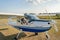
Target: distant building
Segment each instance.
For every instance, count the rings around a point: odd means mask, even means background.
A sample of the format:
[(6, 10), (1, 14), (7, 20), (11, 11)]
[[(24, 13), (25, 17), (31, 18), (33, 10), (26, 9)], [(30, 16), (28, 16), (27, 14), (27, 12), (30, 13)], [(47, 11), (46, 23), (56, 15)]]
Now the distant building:
[(56, 16), (56, 13), (39, 13), (38, 16), (50, 16), (48, 15), (52, 16)]

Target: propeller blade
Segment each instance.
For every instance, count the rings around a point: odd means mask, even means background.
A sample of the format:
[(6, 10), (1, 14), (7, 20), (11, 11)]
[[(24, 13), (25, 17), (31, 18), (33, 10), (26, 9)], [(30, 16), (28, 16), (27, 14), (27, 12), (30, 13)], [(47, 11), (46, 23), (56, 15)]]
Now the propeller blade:
[(58, 32), (58, 28), (57, 28), (56, 24), (52, 24), (54, 25), (54, 30), (55, 28), (56, 32)]
[(56, 25), (56, 21), (54, 20), (52, 20), (52, 25), (53, 23), (54, 28), (56, 31), (57, 33), (58, 31), (58, 29)]

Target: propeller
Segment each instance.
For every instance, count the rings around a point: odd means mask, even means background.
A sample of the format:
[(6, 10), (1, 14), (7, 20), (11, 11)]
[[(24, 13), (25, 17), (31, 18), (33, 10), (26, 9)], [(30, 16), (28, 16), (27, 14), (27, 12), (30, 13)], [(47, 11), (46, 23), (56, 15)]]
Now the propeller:
[(51, 24), (53, 25), (55, 30), (56, 30), (57, 33), (58, 31), (58, 29), (56, 25), (57, 22), (55, 20), (51, 20)]
[[(58, 29), (56, 25), (57, 22), (51, 18), (51, 16), (49, 12), (50, 24), (52, 24), (56, 32), (58, 32)], [(44, 33), (46, 33), (46, 37), (49, 38), (47, 40), (51, 39), (50, 38), (49, 34), (48, 36), (48, 32), (48, 31)], [(46, 12), (47, 14), (47, 10), (45, 10)]]
[[(53, 28), (57, 31), (55, 32), (58, 32), (58, 29), (56, 25), (57, 22), (51, 18), (50, 12), (49, 15), (51, 21), (49, 22), (55, 27)], [(47, 10), (45, 10), (46, 12), (47, 14)]]

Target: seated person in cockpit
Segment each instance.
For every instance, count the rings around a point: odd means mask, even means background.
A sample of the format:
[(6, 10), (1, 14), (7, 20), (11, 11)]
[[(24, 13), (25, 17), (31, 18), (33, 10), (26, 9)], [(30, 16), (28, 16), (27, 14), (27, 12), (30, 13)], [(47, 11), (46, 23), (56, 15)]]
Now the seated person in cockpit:
[(20, 24), (24, 24), (28, 25), (28, 23), (26, 19), (24, 18), (22, 18), (17, 21), (22, 23)]
[(23, 17), (24, 18), (20, 18), (17, 20), (19, 23), (28, 25), (28, 20), (27, 19)]
[(21, 24), (25, 24), (28, 25), (28, 23), (26, 19), (25, 18), (21, 18)]

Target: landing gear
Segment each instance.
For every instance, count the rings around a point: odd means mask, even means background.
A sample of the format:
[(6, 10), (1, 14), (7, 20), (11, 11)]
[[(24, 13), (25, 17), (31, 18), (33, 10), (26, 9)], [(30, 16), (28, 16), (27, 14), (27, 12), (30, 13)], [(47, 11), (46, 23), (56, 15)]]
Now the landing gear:
[(48, 38), (48, 36), (46, 35), (47, 40)]
[(21, 33), (20, 31), (14, 39), (17, 40), (18, 40), (20, 34), (23, 33), (22, 29), (20, 29)]
[(49, 37), (48, 32), (47, 30), (46, 35), (47, 40), (50, 40), (50, 35)]
[(22, 38), (23, 37), (27, 36), (23, 31), (21, 33), (20, 31), (14, 39), (17, 40)]
[(36, 33), (35, 31), (35, 35), (38, 35), (37, 31)]
[(18, 40), (16, 37), (13, 39)]
[(18, 38), (20, 34), (20, 31), (15, 38), (13, 39), (18, 40)]

